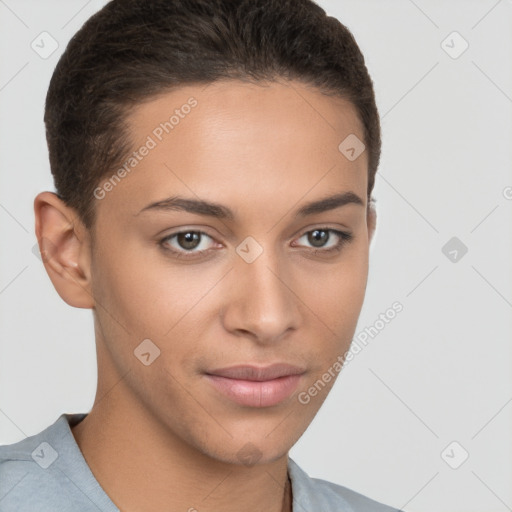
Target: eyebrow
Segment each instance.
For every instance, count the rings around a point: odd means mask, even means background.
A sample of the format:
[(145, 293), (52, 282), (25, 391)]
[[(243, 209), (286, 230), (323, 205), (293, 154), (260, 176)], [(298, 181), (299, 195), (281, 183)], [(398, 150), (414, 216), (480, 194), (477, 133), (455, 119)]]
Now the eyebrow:
[[(235, 214), (226, 206), (216, 203), (177, 196), (169, 198), (151, 203), (140, 210), (135, 216), (147, 211), (184, 211), (195, 214), (214, 217), (219, 219), (234, 220)], [(332, 210), (350, 204), (356, 204), (364, 206), (363, 200), (357, 195), (350, 191), (345, 192), (333, 195), (305, 204), (296, 211), (295, 217), (304, 217), (310, 215)]]

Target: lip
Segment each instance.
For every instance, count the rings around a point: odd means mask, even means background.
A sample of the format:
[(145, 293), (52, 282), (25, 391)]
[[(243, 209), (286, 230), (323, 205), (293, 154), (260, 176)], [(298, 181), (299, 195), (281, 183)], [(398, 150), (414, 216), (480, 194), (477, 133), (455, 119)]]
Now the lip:
[(253, 365), (239, 365), (212, 370), (207, 372), (207, 374), (233, 379), (253, 381), (267, 381), (286, 376), (303, 374), (305, 369), (285, 363), (277, 363), (262, 367), (260, 367)]
[(238, 404), (251, 407), (269, 407), (279, 404), (291, 395), (295, 390), (305, 370), (296, 366), (282, 363), (278, 363), (265, 367), (259, 367), (251, 365), (241, 365), (217, 369), (207, 372), (206, 377), (215, 389), (228, 398)]

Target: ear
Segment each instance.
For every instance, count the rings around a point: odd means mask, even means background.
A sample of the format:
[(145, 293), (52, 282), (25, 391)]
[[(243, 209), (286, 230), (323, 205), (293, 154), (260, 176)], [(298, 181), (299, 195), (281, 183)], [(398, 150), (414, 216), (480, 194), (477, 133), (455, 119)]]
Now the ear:
[(374, 201), (372, 198), (368, 203), (367, 214), (367, 222), (369, 242), (370, 244), (376, 228), (377, 214)]
[(94, 302), (91, 291), (90, 256), (90, 234), (78, 217), (73, 209), (69, 207), (54, 193), (45, 191), (38, 194), (34, 199), (35, 231), (43, 263), (52, 283), (60, 297), (69, 305), (79, 308), (94, 308)]

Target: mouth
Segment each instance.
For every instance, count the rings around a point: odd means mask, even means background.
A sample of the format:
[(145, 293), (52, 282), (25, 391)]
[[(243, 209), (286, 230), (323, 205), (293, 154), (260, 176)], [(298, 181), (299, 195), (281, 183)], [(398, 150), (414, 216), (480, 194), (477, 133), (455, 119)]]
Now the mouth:
[(306, 370), (302, 368), (282, 363), (279, 363), (264, 367), (258, 367), (250, 365), (241, 365), (213, 370), (206, 373), (206, 378), (215, 389), (230, 400), (240, 405), (258, 408), (277, 405), (291, 396), (296, 389), (302, 376)]

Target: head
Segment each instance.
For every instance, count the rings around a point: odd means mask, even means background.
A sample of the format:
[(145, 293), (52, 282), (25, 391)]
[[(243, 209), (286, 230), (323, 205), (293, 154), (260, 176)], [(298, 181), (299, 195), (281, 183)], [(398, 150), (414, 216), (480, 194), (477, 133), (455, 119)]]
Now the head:
[[(86, 22), (69, 43), (54, 72), (47, 96), (45, 118), (51, 167), (57, 193), (41, 192), (35, 199), (36, 231), (47, 271), (59, 295), (71, 306), (93, 309), (97, 347), (99, 407), (106, 406), (115, 394), (126, 415), (146, 415), (190, 449), (219, 461), (241, 463), (249, 458), (262, 463), (282, 457), (305, 431), (337, 378), (342, 357), (350, 347), (365, 294), (370, 240), (377, 220), (371, 196), (380, 154), (380, 128), (373, 88), (360, 50), (348, 29), (310, 0), (113, 0)], [(276, 363), (292, 364), (300, 374), (281, 388), (284, 397), (271, 399), (268, 387), (241, 401), (222, 390), (226, 381), (212, 376), (221, 368), (243, 365), (263, 367)], [(298, 398), (318, 383), (310, 400)]]

